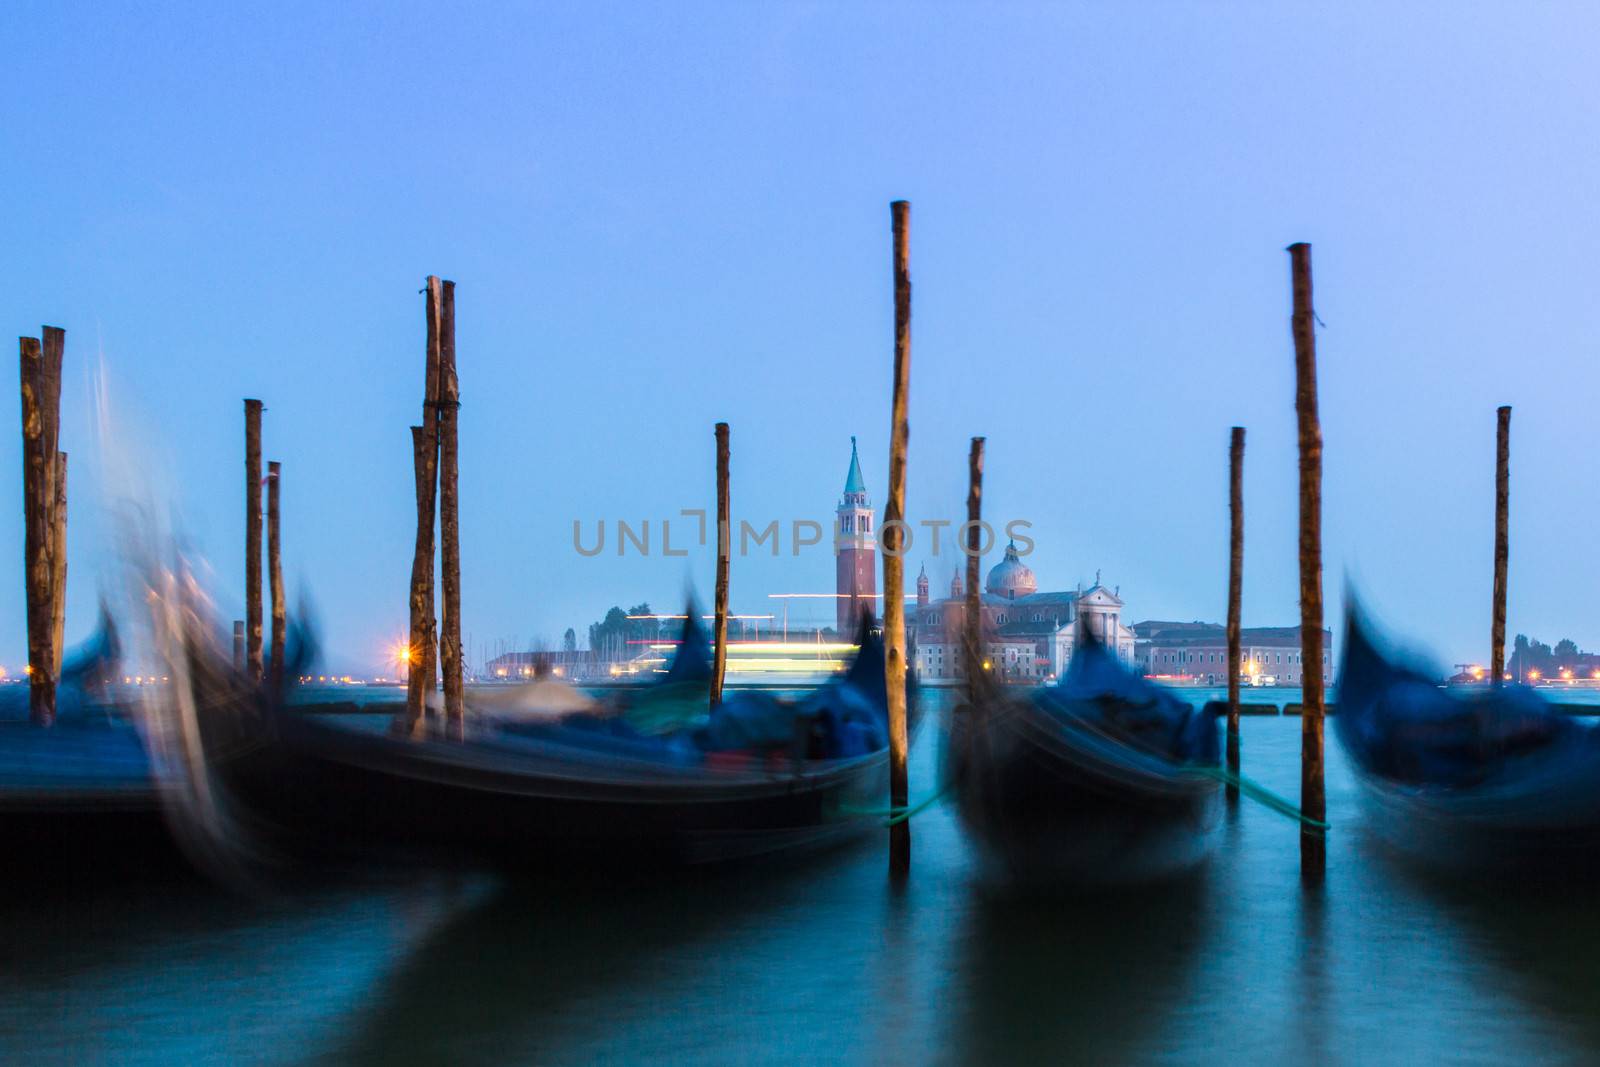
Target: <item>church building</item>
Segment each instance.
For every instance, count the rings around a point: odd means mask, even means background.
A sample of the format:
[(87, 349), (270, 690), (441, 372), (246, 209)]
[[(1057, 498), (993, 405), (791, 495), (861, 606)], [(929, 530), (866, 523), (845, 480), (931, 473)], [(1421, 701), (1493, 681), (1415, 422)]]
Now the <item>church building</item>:
[[(1013, 543), (1008, 545), (1001, 562), (989, 570), (980, 598), (985, 659), (992, 674), (1003, 681), (1040, 684), (1059, 678), (1066, 670), (1082, 626), (1126, 665), (1134, 665), (1135, 632), (1121, 622), (1124, 605), (1118, 590), (1104, 587), (1097, 572), (1095, 584), (1089, 588), (1055, 592), (1038, 592), (1036, 575), (1021, 560)], [(964, 678), (967, 668), (962, 651), (962, 635), (966, 606), (961, 575), (952, 580), (949, 598), (932, 600), (925, 567), (918, 576), (916, 608), (908, 611), (919, 677), (926, 680)]]
[[(1040, 593), (1034, 572), (1023, 563), (1013, 543), (1007, 546), (1002, 560), (989, 571), (980, 600), (986, 656), (992, 674), (1006, 681), (1040, 684), (1060, 677), (1070, 660), (1081, 616), (1084, 626), (1125, 664), (1134, 665), (1135, 634), (1122, 620), (1123, 603), (1117, 589), (1105, 587), (1098, 578), (1090, 589)], [(876, 547), (873, 512), (852, 437), (852, 455), (836, 524), (836, 624), (839, 635), (853, 635), (861, 612), (876, 613)], [(961, 576), (966, 561), (958, 551), (954, 558), (958, 571), (947, 598), (932, 599), (925, 564), (916, 581), (916, 607), (906, 607), (907, 633), (918, 674), (922, 679), (959, 679), (966, 675), (960, 644), (965, 608)]]
[(862, 613), (877, 617), (876, 590), (876, 546), (874, 530), (874, 515), (860, 467), (855, 437), (851, 436), (852, 454), (842, 497), (837, 509), (835, 529), (836, 567), (836, 632), (845, 640), (853, 639)]

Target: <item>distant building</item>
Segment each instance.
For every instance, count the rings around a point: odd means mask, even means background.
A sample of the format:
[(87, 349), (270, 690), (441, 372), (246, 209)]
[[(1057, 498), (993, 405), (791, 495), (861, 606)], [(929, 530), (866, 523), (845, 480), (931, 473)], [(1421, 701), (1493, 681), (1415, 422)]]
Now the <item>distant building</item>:
[[(1120, 622), (1124, 604), (1116, 590), (1106, 588), (1099, 580), (1089, 590), (1038, 592), (1035, 574), (1021, 560), (1014, 544), (1009, 544), (1000, 563), (991, 568), (979, 598), (985, 646), (983, 653), (992, 673), (1003, 680), (1040, 684), (1061, 676), (1070, 661), (1079, 633), (1079, 623), (1124, 663), (1132, 666), (1135, 648), (1135, 633)], [(919, 676), (928, 679), (958, 679), (966, 676), (962, 637), (966, 608), (961, 576), (953, 578), (948, 599), (932, 600), (925, 567), (917, 579), (917, 605), (908, 616)]]
[(836, 563), (836, 633), (846, 640), (853, 638), (862, 613), (876, 617), (876, 548), (873, 511), (859, 464), (855, 437), (851, 436), (852, 452), (846, 481), (837, 512), (835, 531)]
[[(1088, 590), (1039, 593), (1035, 577), (1010, 544), (1001, 562), (990, 570), (981, 601), (986, 647), (984, 653), (992, 672), (1005, 679), (1041, 683), (1060, 675), (1070, 658), (1081, 613), (1086, 625), (1124, 662), (1133, 665), (1134, 634), (1120, 622), (1123, 603), (1115, 591), (1098, 584)], [(836, 632), (847, 639), (854, 634), (862, 613), (878, 616), (876, 581), (876, 523), (859, 462), (856, 440), (852, 437), (852, 455), (836, 519)], [(950, 598), (931, 600), (925, 566), (917, 581), (917, 608), (907, 610), (907, 630), (921, 678), (954, 679), (966, 676), (961, 649), (962, 620), (966, 611), (959, 575), (952, 581)]]
[[(1152, 620), (1134, 624), (1137, 663), (1149, 676), (1191, 679), (1199, 685), (1227, 685), (1227, 647), (1226, 628), (1223, 624), (1202, 622), (1176, 622)], [(1241, 674), (1272, 680), (1272, 684), (1298, 686), (1302, 679), (1301, 627), (1262, 627), (1241, 629)], [(1331, 630), (1323, 629), (1323, 680), (1331, 682), (1332, 648)]]
[(484, 677), (490, 681), (527, 681), (548, 676), (571, 681), (582, 681), (606, 676), (611, 665), (592, 650), (572, 651), (538, 651), (505, 653), (490, 660), (485, 664)]

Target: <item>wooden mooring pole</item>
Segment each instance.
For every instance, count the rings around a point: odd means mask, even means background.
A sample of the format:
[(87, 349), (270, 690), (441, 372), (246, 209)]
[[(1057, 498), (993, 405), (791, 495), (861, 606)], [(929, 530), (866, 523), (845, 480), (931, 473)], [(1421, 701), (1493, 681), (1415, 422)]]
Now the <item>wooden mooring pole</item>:
[[(1319, 423), (1310, 245), (1302, 242), (1290, 245), (1293, 302), (1292, 329), (1296, 361), (1296, 402), (1299, 460), (1299, 558), (1301, 614), (1302, 699), (1302, 811), (1307, 820), (1325, 821), (1323, 730), (1324, 721), (1323, 620), (1321, 544), (1321, 489), (1322, 437)], [(1303, 822), (1300, 832), (1302, 882), (1320, 885), (1326, 872), (1325, 838), (1321, 830)]]
[(263, 405), (259, 399), (245, 399), (244, 404), (245, 417), (246, 545), (246, 580), (247, 672), (250, 680), (259, 683), (263, 677), (262, 529), (262, 499), (261, 420)]
[(975, 708), (983, 695), (987, 678), (983, 671), (982, 629), (980, 588), (981, 522), (981, 504), (986, 438), (973, 436), (970, 445), (966, 535), (964, 547), (965, 558), (963, 632), (963, 656), (966, 666), (969, 700)]
[(281, 463), (272, 460), (268, 463), (267, 500), (267, 550), (271, 621), (270, 666), (269, 678), (274, 691), (278, 690), (283, 682), (283, 669), (286, 640), (286, 610), (281, 561), (280, 506)]
[[(60, 327), (42, 327), (43, 366), (46, 370), (43, 395), (48, 417), (45, 446), (51, 464), (50, 507), (47, 518), (50, 528), (50, 555), (51, 577), (48, 595), (50, 606), (50, 643), (48, 649), (51, 660), (50, 676), (52, 689), (59, 683), (64, 641), (65, 586), (67, 561), (66, 554), (66, 453), (59, 451), (60, 435), (60, 403), (65, 332)], [(53, 695), (51, 702), (53, 720), (55, 703)]]
[[(1227, 637), (1228, 703), (1226, 742), (1226, 760), (1228, 772), (1236, 778), (1240, 770), (1240, 695), (1242, 560), (1244, 539), (1242, 478), (1245, 437), (1245, 428), (1236, 426), (1231, 429), (1230, 450), (1230, 555), (1228, 589)], [(1230, 780), (1226, 787), (1226, 797), (1237, 802), (1239, 791), (1235, 780)]]
[(1505, 633), (1507, 608), (1508, 560), (1509, 464), (1509, 433), (1512, 408), (1501, 405), (1497, 410), (1497, 447), (1495, 493), (1495, 538), (1490, 673), (1491, 685), (1500, 686), (1505, 672)]
[[(908, 757), (906, 633), (903, 588), (903, 561), (905, 541), (905, 503), (908, 438), (908, 402), (910, 371), (911, 282), (909, 276), (909, 202), (901, 200), (891, 203), (894, 301), (894, 357), (888, 493), (879, 537), (883, 550), (884, 637), (888, 699), (890, 763), (890, 807), (897, 812), (907, 809), (909, 802), (907, 761)], [(890, 874), (902, 877), (909, 873), (911, 844), (909, 819), (899, 819), (890, 828)]]
[(461, 632), (459, 507), (458, 502), (458, 437), (459, 385), (457, 376), (454, 322), (454, 282), (446, 280), (441, 284), (440, 335), (439, 474), (440, 554), (442, 597), (439, 646), (439, 660), (443, 681), (446, 734), (460, 740), (464, 730), (463, 667)]
[(437, 423), (439, 406), (440, 346), (439, 325), (442, 294), (439, 278), (429, 275), (424, 286), (426, 327), (423, 425), (411, 427), (413, 451), (417, 524), (408, 602), (409, 616), (407, 711), (403, 732), (414, 736), (433, 715), (429, 700), (434, 688), (436, 668), (434, 574), (436, 501), (438, 473), (438, 446)]
[(713, 666), (709, 704), (714, 707), (721, 703), (726, 668), (730, 557), (731, 553), (729, 478), (730, 457), (729, 424), (719, 421), (715, 426), (716, 456), (717, 546), (715, 581)]
[(64, 650), (65, 596), (67, 585), (67, 477), (68, 455), (64, 452), (57, 452), (56, 457), (52, 522), (52, 587), (51, 591), (52, 609), (52, 677), (59, 682)]
[(57, 472), (64, 473), (64, 457), (58, 452), (61, 369), (64, 350), (64, 330), (45, 326), (41, 338), (19, 338), (21, 404), (24, 470), (24, 549), (30, 721), (37, 726), (52, 726), (55, 720), (59, 657), (59, 618), (64, 606), (64, 582), (58, 585), (58, 574), (64, 578), (64, 540), (57, 544), (57, 535), (64, 532), (64, 486), (57, 490)]

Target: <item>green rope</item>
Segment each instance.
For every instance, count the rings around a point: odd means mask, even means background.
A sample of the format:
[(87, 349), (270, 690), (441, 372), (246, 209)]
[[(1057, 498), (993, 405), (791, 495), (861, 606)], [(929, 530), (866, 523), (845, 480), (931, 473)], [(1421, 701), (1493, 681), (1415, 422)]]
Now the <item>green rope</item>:
[[(1322, 833), (1332, 828), (1329, 822), (1310, 818), (1291, 802), (1243, 775), (1236, 775), (1219, 766), (1191, 766), (1183, 769), (1183, 773), (1198, 777), (1210, 778), (1235, 787), (1245, 796), (1280, 814)], [(931, 795), (915, 804), (902, 808), (862, 808), (841, 803), (839, 810), (847, 814), (884, 818), (886, 827), (897, 825), (932, 807), (950, 791), (953, 783), (947, 782)]]
[(904, 808), (889, 808), (885, 809), (861, 808), (841, 803), (839, 810), (848, 814), (886, 818), (885, 827), (897, 825), (930, 808), (945, 796), (951, 788), (951, 783), (946, 783), (931, 795), (915, 804)]
[(1240, 793), (1270, 809), (1297, 821), (1323, 834), (1332, 826), (1329, 822), (1310, 818), (1291, 802), (1241, 774), (1234, 774), (1220, 766), (1192, 766), (1184, 769), (1184, 773), (1200, 777), (1212, 778), (1239, 789)]

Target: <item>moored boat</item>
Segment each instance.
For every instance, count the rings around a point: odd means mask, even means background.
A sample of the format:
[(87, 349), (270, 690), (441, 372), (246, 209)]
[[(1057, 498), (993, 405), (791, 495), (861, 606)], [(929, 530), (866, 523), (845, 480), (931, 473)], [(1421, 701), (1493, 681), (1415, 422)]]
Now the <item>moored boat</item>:
[(1336, 734), (1363, 781), (1375, 816), (1368, 822), (1384, 838), (1414, 858), (1446, 868), (1508, 869), (1592, 867), (1595, 846), (1600, 845), (1600, 731), (1550, 705), (1531, 688), (1507, 683), (1470, 692), (1441, 688), (1425, 668), (1384, 652), (1357, 610), (1348, 614), (1339, 687), (1339, 714), (1333, 718)]
[(708, 712), (705, 643), (691, 612), (677, 658), (664, 680), (594, 707), (574, 701), (559, 715), (470, 708), (464, 739), (401, 737), (373, 716), (319, 715), (314, 708), (212, 706), (202, 718), (207, 763), (238, 831), (270, 852), (386, 858), (539, 872), (593, 866), (671, 865), (736, 859), (826, 845), (877, 825), (887, 790), (886, 705), (882, 646), (867, 633), (849, 673), (796, 700), (731, 690), (722, 705)]
[(991, 885), (1020, 889), (1128, 884), (1158, 879), (1197, 866), (1214, 844), (1220, 749), (1214, 712), (1196, 709), (1125, 668), (1086, 633), (1058, 686), (1027, 690), (981, 686), (971, 704), (953, 712), (946, 761), (961, 821), (979, 851), (981, 877)]
[(56, 721), (48, 728), (35, 727), (28, 722), (27, 685), (6, 686), (0, 708), (0, 845), (9, 855), (28, 858), (17, 865), (18, 873), (54, 877), (66, 874), (122, 874), (171, 869), (179, 858), (168, 838), (157, 777), (132, 706), (118, 699), (114, 685), (119, 652), (115, 628), (103, 616), (97, 633), (65, 659), (56, 694)]

